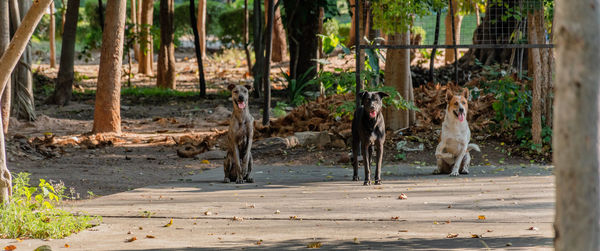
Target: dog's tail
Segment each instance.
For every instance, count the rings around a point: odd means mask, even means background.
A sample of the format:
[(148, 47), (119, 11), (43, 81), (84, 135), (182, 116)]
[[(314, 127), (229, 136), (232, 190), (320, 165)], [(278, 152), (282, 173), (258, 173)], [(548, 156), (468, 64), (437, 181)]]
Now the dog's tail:
[(470, 143), (472, 144), (468, 144), (467, 149), (466, 151), (468, 152), (472, 150), (474, 150), (478, 152), (482, 152), (481, 151), (478, 145), (476, 144)]

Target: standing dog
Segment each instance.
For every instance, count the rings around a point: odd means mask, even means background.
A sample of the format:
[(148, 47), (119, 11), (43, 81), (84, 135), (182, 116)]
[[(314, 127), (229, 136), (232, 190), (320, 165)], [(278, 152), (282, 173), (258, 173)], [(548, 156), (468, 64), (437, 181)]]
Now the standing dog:
[(227, 155), (224, 164), (224, 171), (225, 175), (224, 182), (228, 183), (235, 180), (237, 184), (247, 182), (252, 183), (253, 179), (250, 176), (252, 168), (252, 158), (251, 151), (254, 128), (254, 120), (249, 111), (248, 103), (249, 99), (249, 93), (253, 88), (249, 85), (240, 85), (230, 84), (228, 87), (232, 94), (233, 112), (230, 120), (228, 136)]
[(435, 155), (437, 160), (437, 169), (433, 174), (450, 174), (450, 176), (456, 176), (469, 173), (468, 169), (471, 161), (470, 150), (480, 151), (479, 147), (475, 144), (469, 144), (471, 134), (466, 118), (468, 110), (469, 89), (464, 88), (461, 95), (454, 95), (449, 88), (446, 94), (447, 104), (445, 117), (442, 126), (441, 139), (436, 149)]
[(382, 108), (382, 99), (389, 95), (382, 92), (362, 92), (358, 95), (361, 100), (361, 106), (357, 107), (355, 111), (352, 123), (352, 135), (353, 139), (352, 146), (353, 169), (354, 169), (353, 181), (359, 181), (358, 170), (358, 162), (359, 148), (362, 153), (365, 171), (364, 185), (370, 185), (370, 165), (373, 155), (373, 147), (376, 147), (376, 157), (377, 159), (375, 177), (375, 185), (381, 185), (381, 168), (383, 155), (385, 136), (385, 127), (384, 118), (381, 112)]

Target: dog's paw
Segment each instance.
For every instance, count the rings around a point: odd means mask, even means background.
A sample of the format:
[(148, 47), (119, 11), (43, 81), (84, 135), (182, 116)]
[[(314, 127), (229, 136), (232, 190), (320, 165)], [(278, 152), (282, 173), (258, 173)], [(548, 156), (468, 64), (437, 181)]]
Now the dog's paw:
[(250, 177), (246, 179), (246, 182), (250, 183), (254, 183), (254, 179)]
[(461, 173), (459, 174), (469, 174), (469, 170), (463, 170), (459, 172)]
[(459, 172), (457, 171), (452, 171), (450, 174), (451, 177), (455, 177), (459, 176)]
[(382, 184), (381, 180), (376, 180), (374, 184), (377, 185), (382, 185)]
[(439, 168), (437, 168), (431, 173), (435, 175), (441, 174), (441, 172)]
[(230, 183), (231, 182), (229, 178), (227, 177), (225, 177), (223, 182), (226, 183)]
[(242, 184), (246, 182), (242, 179), (237, 179), (236, 182), (236, 184)]
[(371, 183), (371, 181), (369, 180), (365, 180), (363, 185), (365, 186), (369, 186)]
[(359, 181), (360, 179), (360, 177), (358, 176), (354, 176), (352, 180), (355, 181)]

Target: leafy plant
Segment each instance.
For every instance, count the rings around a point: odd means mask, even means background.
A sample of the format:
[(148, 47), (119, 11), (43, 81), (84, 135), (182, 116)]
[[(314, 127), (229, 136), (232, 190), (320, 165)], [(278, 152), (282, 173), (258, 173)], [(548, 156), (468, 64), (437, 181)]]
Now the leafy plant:
[(63, 238), (87, 228), (92, 227), (92, 222), (101, 220), (99, 217), (93, 217), (85, 215), (75, 215), (57, 207), (65, 196), (64, 194), (65, 186), (54, 186), (41, 178), (38, 186), (29, 186), (30, 174), (26, 173), (18, 173), (14, 178), (13, 194), (10, 203), (5, 205), (0, 205), (0, 238), (15, 238), (24, 237), (45, 239), (50, 238), (54, 239)]
[(273, 108), (272, 109), (273, 116), (276, 118), (284, 117), (287, 114), (286, 109), (289, 106), (284, 102), (277, 102), (275, 107)]
[(300, 105), (304, 103), (306, 99), (303, 92), (306, 88), (314, 84), (316, 82), (306, 79), (310, 73), (315, 67), (310, 67), (306, 72), (294, 79), (287, 73), (282, 71), (282, 75), (286, 80), (288, 84), (287, 87), (288, 99), (290, 103), (294, 106)]

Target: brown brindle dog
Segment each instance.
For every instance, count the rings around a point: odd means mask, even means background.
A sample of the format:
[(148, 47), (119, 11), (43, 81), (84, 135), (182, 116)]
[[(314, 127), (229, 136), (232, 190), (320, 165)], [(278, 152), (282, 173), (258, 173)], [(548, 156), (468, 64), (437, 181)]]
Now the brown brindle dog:
[(246, 182), (252, 183), (253, 179), (250, 176), (253, 161), (251, 151), (254, 128), (254, 119), (250, 113), (248, 104), (249, 98), (249, 92), (253, 90), (251, 85), (240, 85), (230, 84), (228, 87), (232, 94), (233, 112), (230, 120), (227, 145), (227, 155), (224, 164), (224, 182), (227, 183), (234, 181), (239, 184)]

